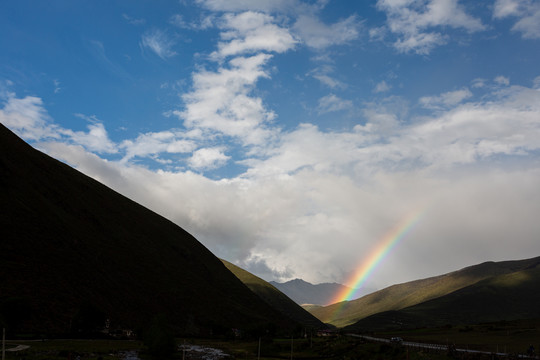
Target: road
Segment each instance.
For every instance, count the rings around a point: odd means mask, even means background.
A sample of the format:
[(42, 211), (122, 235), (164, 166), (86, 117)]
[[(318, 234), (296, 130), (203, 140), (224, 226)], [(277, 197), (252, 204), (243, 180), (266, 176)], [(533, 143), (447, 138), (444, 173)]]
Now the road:
[[(417, 343), (419, 342), (400, 341), (399, 344), (406, 347), (444, 352), (448, 352), (448, 346), (444, 345), (437, 344)], [(455, 350), (456, 352), (480, 354), (495, 355), (499, 357), (507, 357), (512, 354), (496, 352), (496, 353), (490, 352), (456, 348)], [(369, 341), (387, 343), (394, 343), (389, 339), (372, 337), (363, 335), (353, 334), (347, 334), (347, 336), (356, 337)], [(530, 356), (519, 354), (521, 355), (516, 355), (520, 358), (527, 359), (540, 359), (540, 356)]]

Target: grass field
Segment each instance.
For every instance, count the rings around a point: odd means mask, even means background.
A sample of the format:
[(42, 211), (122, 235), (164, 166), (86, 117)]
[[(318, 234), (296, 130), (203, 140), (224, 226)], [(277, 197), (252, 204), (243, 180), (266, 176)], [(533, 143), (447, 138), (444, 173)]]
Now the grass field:
[[(414, 352), (408, 353), (406, 348), (384, 344), (368, 343), (360, 339), (344, 336), (332, 338), (296, 339), (266, 339), (261, 341), (260, 360), (311, 359), (327, 359), (331, 360), (356, 359), (402, 359), (419, 360), (430, 359), (434, 360), (447, 359), (446, 354)], [(193, 340), (204, 346), (221, 348), (235, 359), (258, 359), (258, 341), (234, 341), (222, 342)]]
[[(260, 360), (306, 359), (336, 359), (404, 359), (419, 360), (430, 359), (434, 360), (446, 358), (441, 354), (430, 354), (414, 353), (408, 354), (405, 348), (382, 344), (365, 343), (363, 340), (343, 336), (335, 338), (291, 339), (261, 339)], [(48, 340), (46, 341), (17, 341), (16, 344), (31, 345), (29, 349), (19, 353), (6, 353), (6, 360), (55, 360), (76, 359), (79, 355), (81, 360), (113, 360), (123, 359), (123, 353), (127, 351), (142, 351), (138, 356), (142, 359), (153, 359), (145, 354), (143, 345), (139, 342), (127, 341), (87, 340)], [(178, 344), (195, 345), (223, 350), (228, 356), (224, 359), (258, 359), (259, 340), (249, 341), (243, 341), (207, 339), (178, 339)], [(202, 355), (190, 351), (183, 354), (181, 350), (167, 358), (159, 358), (160, 360), (175, 359), (203, 359)]]
[(129, 351), (138, 351), (144, 348), (142, 343), (137, 341), (117, 340), (43, 340), (27, 341), (23, 340), (9, 341), (6, 344), (6, 350), (17, 345), (27, 345), (31, 348), (20, 352), (13, 352), (6, 351), (6, 360), (17, 360), (21, 359), (32, 360), (44, 360), (71, 359), (75, 360), (79, 356), (85, 360), (96, 360), (100, 359), (107, 360), (118, 360), (120, 354)]
[(408, 341), (441, 344), (455, 344), (457, 348), (495, 352), (514, 353), (525, 353), (529, 346), (533, 345), (537, 351), (540, 349), (540, 319), (535, 320), (526, 320), (506, 322), (488, 323), (476, 325), (472, 325), (413, 330), (386, 332), (375, 333), (375, 336), (389, 338), (393, 336), (398, 336)]
[[(194, 351), (182, 352), (181, 345), (188, 347), (195, 345), (207, 348), (219, 349), (229, 355), (223, 359), (248, 359), (275, 360), (298, 359), (308, 360), (323, 359), (335, 360), (358, 359), (401, 359), (420, 360), (429, 359), (436, 360), (449, 358), (446, 353), (407, 349), (403, 346), (367, 342), (361, 339), (343, 335), (334, 337), (272, 338), (261, 338), (259, 347), (259, 339), (177, 339), (179, 350), (167, 359), (203, 359), (202, 355)], [(531, 344), (538, 350), (540, 346), (540, 319), (473, 325), (374, 333), (370, 335), (377, 337), (388, 338), (398, 336), (407, 341), (435, 344), (454, 344), (456, 348), (515, 354), (524, 354)], [(9, 343), (7, 348), (17, 345), (30, 345), (29, 349), (19, 353), (6, 352), (6, 360), (55, 360), (76, 359), (78, 354), (82, 360), (117, 360), (123, 358), (122, 354), (128, 351), (137, 351), (141, 359), (153, 359), (148, 355), (142, 342), (117, 340), (58, 340), (32, 341), (19, 340)], [(468, 358), (483, 359), (481, 355)]]

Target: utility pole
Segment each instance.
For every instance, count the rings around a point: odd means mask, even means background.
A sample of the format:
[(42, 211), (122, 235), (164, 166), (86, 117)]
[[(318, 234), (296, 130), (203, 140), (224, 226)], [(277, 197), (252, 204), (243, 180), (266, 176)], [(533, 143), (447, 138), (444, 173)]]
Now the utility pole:
[(5, 335), (6, 331), (4, 327), (3, 329), (2, 342), (2, 360), (5, 360)]
[(186, 344), (186, 340), (184, 338), (184, 343), (182, 348), (183, 348), (182, 356), (182, 360), (185, 360)]
[(293, 358), (293, 334), (291, 337), (291, 355), (290, 359), (292, 360)]
[(259, 337), (258, 351), (258, 355), (257, 359), (260, 360), (260, 355), (261, 341), (261, 337)]

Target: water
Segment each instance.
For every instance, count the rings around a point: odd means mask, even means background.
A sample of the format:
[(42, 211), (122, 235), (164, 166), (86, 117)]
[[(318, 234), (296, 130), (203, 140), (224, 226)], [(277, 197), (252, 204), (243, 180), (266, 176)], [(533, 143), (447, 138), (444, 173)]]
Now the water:
[[(180, 352), (185, 351), (185, 360), (221, 360), (226, 358), (230, 356), (222, 351), (223, 350), (213, 348), (196, 345), (182, 345), (178, 347)], [(127, 351), (119, 354), (122, 360), (141, 360), (138, 356), (138, 351)]]
[(208, 360), (219, 360), (224, 359), (230, 356), (222, 351), (223, 350), (213, 348), (196, 345), (183, 345), (179, 346), (179, 351), (185, 351), (185, 359)]
[(131, 351), (127, 351), (123, 353), (120, 353), (120, 358), (124, 360), (140, 360), (140, 358), (138, 356), (138, 352), (133, 350)]

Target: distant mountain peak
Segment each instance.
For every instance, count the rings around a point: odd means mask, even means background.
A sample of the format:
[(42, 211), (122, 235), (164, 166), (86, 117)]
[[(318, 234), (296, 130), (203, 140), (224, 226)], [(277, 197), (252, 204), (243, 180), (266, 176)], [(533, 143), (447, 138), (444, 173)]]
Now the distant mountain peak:
[[(330, 304), (338, 293), (345, 291), (351, 291), (351, 288), (338, 283), (325, 283), (313, 284), (301, 279), (297, 278), (283, 283), (272, 281), (269, 283), (271, 284), (284, 293), (297, 303), (301, 305), (307, 304), (324, 306)], [(376, 290), (377, 289), (362, 289), (359, 294), (364, 295)]]

